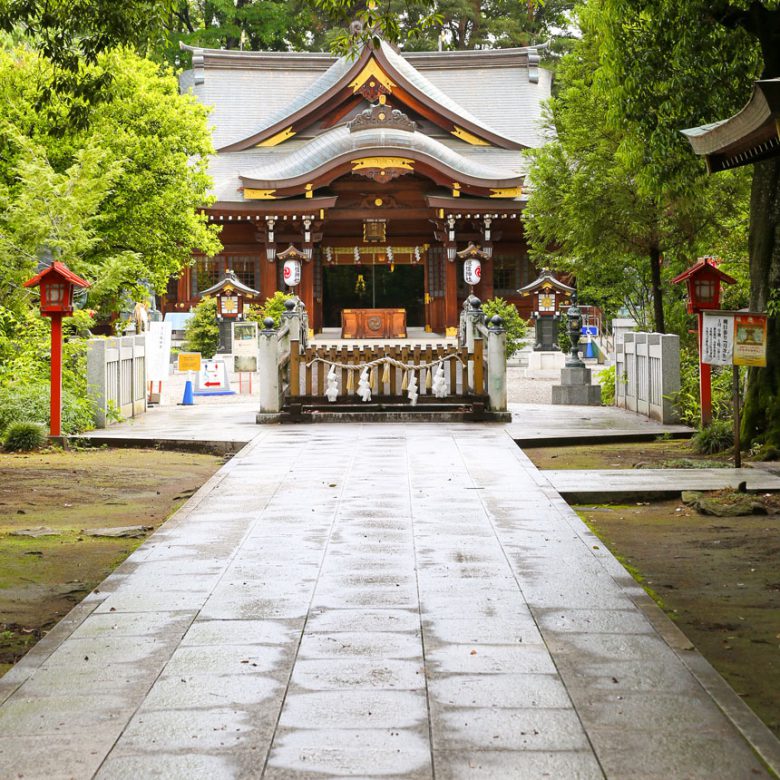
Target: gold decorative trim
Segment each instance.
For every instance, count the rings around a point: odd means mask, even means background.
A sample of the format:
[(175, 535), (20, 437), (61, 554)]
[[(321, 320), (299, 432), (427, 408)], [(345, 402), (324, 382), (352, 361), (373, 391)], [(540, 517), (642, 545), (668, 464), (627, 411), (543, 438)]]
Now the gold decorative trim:
[(445, 333), (446, 337), (457, 337), (458, 333), (458, 328), (456, 327), (447, 327)]
[(271, 200), (276, 199), (275, 193), (276, 189), (268, 190), (264, 190), (245, 187), (243, 191), (244, 197), (246, 199)]
[(516, 198), (522, 196), (522, 187), (517, 186), (513, 188), (495, 189), (491, 188), (489, 198)]
[(410, 159), (391, 157), (368, 157), (350, 161), (353, 166), (353, 171), (372, 168), (376, 168), (383, 170), (390, 168), (399, 168), (404, 170), (413, 171), (414, 161)]
[(479, 146), (490, 146), (490, 143), (463, 129), (455, 125), (454, 128), (451, 132), (452, 135), (472, 145)]
[(295, 135), (295, 133), (291, 126), (265, 140), (260, 142), (255, 146), (259, 147), (272, 147), (280, 144)]
[(358, 92), (363, 85), (372, 77), (384, 87), (389, 93), (396, 86), (385, 73), (374, 58), (372, 57), (364, 67), (354, 81), (347, 85), (353, 89), (353, 94)]

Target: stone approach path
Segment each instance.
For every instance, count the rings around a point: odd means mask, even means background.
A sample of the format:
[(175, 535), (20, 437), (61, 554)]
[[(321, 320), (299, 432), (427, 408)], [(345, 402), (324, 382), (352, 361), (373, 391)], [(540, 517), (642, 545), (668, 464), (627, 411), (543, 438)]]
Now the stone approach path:
[(592, 535), (499, 425), (346, 425), (266, 428), (0, 682), (0, 778), (269, 778), (361, 777), (420, 778), (722, 778), (732, 780), (770, 776), (688, 667), (703, 660), (667, 626), (638, 585)]

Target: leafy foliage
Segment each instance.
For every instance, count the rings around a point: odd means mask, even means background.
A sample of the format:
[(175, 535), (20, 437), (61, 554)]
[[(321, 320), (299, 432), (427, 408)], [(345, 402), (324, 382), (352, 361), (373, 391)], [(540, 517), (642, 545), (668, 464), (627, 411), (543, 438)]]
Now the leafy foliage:
[[(601, 73), (604, 89), (615, 96), (608, 109), (612, 126), (626, 128), (627, 139), (619, 150), (620, 157), (645, 161), (637, 182), (643, 190), (658, 189), (684, 197), (693, 196), (689, 176), (701, 162), (690, 152), (678, 130), (730, 117), (746, 103), (756, 78), (780, 78), (780, 4), (773, 0), (602, 0), (598, 4), (604, 19), (604, 54)], [(750, 208), (750, 307), (764, 311), (780, 287), (780, 198), (780, 158), (757, 161), (752, 167), (752, 192)], [(742, 426), (742, 439), (747, 443), (763, 441), (780, 447), (780, 318), (771, 317), (768, 326), (768, 365), (750, 370)]]
[(269, 297), (261, 306), (251, 308), (248, 318), (253, 321), (259, 322), (261, 326), (265, 318), (270, 317), (274, 319), (274, 328), (278, 329), (280, 327), (282, 315), (286, 310), (284, 304), (285, 301), (295, 296), (280, 291), (276, 291), (273, 296)]
[(515, 305), (498, 297), (483, 302), (482, 309), (488, 320), (497, 314), (503, 321), (503, 327), (506, 331), (506, 357), (510, 357), (525, 345), (525, 339), (528, 329), (527, 323), (521, 318)]
[[(0, 305), (0, 436), (11, 423), (29, 421), (48, 425), (50, 406), (49, 382), (50, 376), (50, 325), (35, 310), (27, 309), (18, 314)], [(92, 323), (92, 317), (85, 311), (77, 311), (74, 316), (63, 320), (64, 336), (62, 370), (62, 428), (64, 433), (77, 433), (93, 427), (93, 405), (87, 397), (86, 366), (86, 342), (83, 337)]]
[(576, 275), (581, 297), (601, 307), (609, 316), (625, 305), (644, 330), (653, 322), (656, 330), (666, 330), (663, 296), (679, 303), (681, 292), (667, 282), (696, 255), (711, 251), (711, 241), (724, 233), (721, 213), (734, 213), (735, 203), (744, 223), (733, 222), (741, 228), (738, 260), (746, 257), (744, 218), (747, 212), (747, 178), (744, 171), (710, 179), (698, 161), (686, 168), (685, 189), (672, 190), (665, 181), (653, 186), (646, 169), (647, 161), (640, 155), (623, 153), (628, 146), (644, 143), (630, 124), (611, 124), (610, 113), (617, 91), (605, 88), (602, 62), (607, 54), (604, 32), (609, 25), (600, 0), (595, 0), (578, 10), (583, 35), (559, 66), (559, 93), (550, 103), (547, 121), (552, 140), (545, 146), (530, 153), (534, 186), (524, 215), (532, 251), (538, 265), (547, 265)]
[(217, 351), (220, 341), (219, 327), (217, 321), (217, 302), (215, 297), (202, 299), (193, 311), (193, 315), (187, 322), (185, 329), (185, 348), (189, 351), (200, 352), (204, 359), (211, 359)]
[(96, 64), (101, 54), (111, 49), (128, 44), (146, 49), (160, 37), (163, 17), (171, 0), (9, 0), (0, 0), (0, 30), (21, 36), (32, 42), (48, 64), (46, 78), (40, 78), (34, 72), (31, 86), (36, 94), (35, 105), (41, 109), (54, 102), (66, 109), (70, 122), (84, 126), (89, 118), (89, 106), (106, 96), (113, 77), (111, 71), (90, 69), (83, 67)]
[[(680, 362), (681, 366), (681, 387), (679, 392), (673, 400), (679, 410), (682, 422), (693, 427), (699, 427), (701, 420), (699, 369), (698, 353), (696, 348), (681, 348)], [(727, 422), (733, 419), (732, 381), (732, 373), (729, 367), (721, 368), (713, 366), (712, 377), (712, 408), (713, 420)]]
[(726, 421), (722, 420), (714, 420), (712, 424), (702, 429), (692, 438), (691, 445), (695, 453), (702, 454), (713, 454), (724, 451), (734, 445), (733, 425)]
[(612, 406), (615, 404), (616, 386), (616, 368), (614, 364), (603, 369), (596, 374), (597, 379), (601, 386), (601, 397), (602, 405), (607, 406)]
[(42, 426), (38, 423), (26, 422), (15, 422), (8, 426), (5, 432), (3, 443), (4, 449), (8, 451), (32, 451), (41, 448), (46, 441), (46, 435)]
[(0, 293), (16, 298), (15, 310), (30, 297), (21, 287), (21, 281), (35, 270), (41, 248), (47, 246), (83, 277), (96, 282), (90, 294), (92, 304), (110, 311), (124, 295), (147, 296), (147, 283), (162, 291), (168, 280), (188, 262), (195, 248), (214, 255), (219, 249), (216, 227), (209, 226), (197, 208), (209, 200), (205, 157), (212, 149), (206, 111), (192, 96), (179, 96), (175, 77), (126, 50), (102, 54), (90, 69), (112, 74), (102, 101), (89, 107), (89, 124), (85, 129), (66, 124), (65, 118), (35, 109), (35, 80), (50, 67), (46, 61), (22, 48), (0, 52)]

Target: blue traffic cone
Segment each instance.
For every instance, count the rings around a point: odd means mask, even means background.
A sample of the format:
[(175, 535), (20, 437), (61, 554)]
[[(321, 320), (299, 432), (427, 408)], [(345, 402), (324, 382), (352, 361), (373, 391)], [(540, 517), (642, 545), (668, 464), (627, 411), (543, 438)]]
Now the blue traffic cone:
[(185, 384), (183, 399), (180, 405), (194, 405), (194, 400), (193, 385), (191, 380), (187, 380)]

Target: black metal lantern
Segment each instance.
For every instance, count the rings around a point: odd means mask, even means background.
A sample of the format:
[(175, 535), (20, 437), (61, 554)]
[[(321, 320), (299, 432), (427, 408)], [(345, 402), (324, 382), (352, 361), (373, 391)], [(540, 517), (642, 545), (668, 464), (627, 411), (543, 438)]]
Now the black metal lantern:
[(579, 342), (581, 334), (582, 322), (582, 315), (577, 303), (577, 295), (575, 291), (572, 295), (572, 304), (567, 311), (569, 335), (571, 342), (571, 350), (565, 361), (565, 366), (570, 368), (583, 367), (585, 365), (579, 357)]

